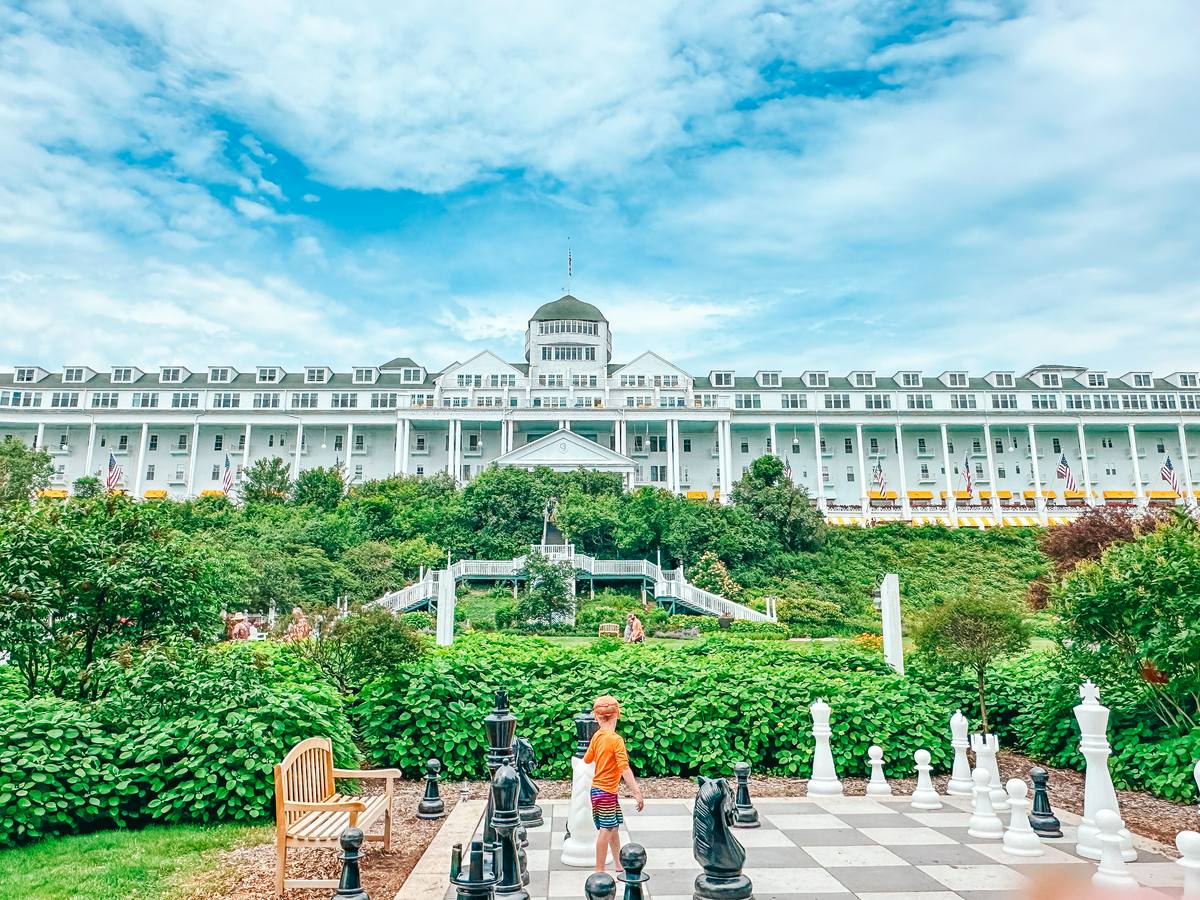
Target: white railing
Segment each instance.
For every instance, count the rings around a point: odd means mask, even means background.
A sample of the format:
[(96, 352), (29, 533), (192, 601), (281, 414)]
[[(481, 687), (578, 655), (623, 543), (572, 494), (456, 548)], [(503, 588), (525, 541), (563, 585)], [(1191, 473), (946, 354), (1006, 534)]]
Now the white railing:
[(673, 581), (662, 581), (656, 584), (655, 591), (656, 599), (670, 598), (699, 611), (711, 614), (749, 621), (764, 622), (773, 621), (765, 614), (689, 584), (681, 580)]

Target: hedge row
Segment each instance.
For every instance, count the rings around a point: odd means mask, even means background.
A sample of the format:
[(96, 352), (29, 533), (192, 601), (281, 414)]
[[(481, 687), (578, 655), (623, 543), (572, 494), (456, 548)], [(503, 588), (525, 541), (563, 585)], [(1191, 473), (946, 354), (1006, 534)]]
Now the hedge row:
[(429, 757), (439, 757), (449, 778), (483, 778), (486, 740), (482, 724), (498, 688), (508, 689), (519, 732), (531, 740), (540, 756), (542, 777), (567, 778), (574, 738), (573, 717), (602, 693), (613, 693), (623, 703), (623, 731), (635, 771), (646, 776), (688, 776), (698, 773), (727, 773), (735, 761), (746, 760), (759, 772), (802, 777), (811, 771), (813, 741), (809, 704), (822, 697), (832, 706), (833, 752), (842, 774), (867, 775), (867, 747), (876, 742), (886, 749), (887, 769), (892, 775), (911, 774), (913, 753), (920, 748), (930, 749), (936, 766), (949, 764), (948, 720), (951, 713), (934, 694), (914, 681), (898, 677), (876, 656), (844, 648), (800, 649), (771, 642), (747, 642), (726, 637), (697, 641), (678, 647), (625, 647), (617, 641), (598, 641), (587, 647), (561, 647), (539, 638), (473, 636), (458, 641), (452, 649), (427, 655), (416, 666), (366, 687), (356, 710), (365, 747), (381, 764), (397, 766), (414, 777)]

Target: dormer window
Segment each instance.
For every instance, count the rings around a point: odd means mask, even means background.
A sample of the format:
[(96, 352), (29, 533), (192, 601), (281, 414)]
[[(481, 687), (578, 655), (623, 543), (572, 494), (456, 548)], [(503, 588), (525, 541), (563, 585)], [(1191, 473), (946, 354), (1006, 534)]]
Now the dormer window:
[(722, 371), (720, 372), (713, 372), (712, 379), (713, 385), (717, 387), (732, 387), (734, 383), (734, 373), (730, 371)]
[(867, 372), (855, 372), (853, 378), (855, 387), (867, 388), (875, 386), (875, 377), (873, 373)]
[(828, 383), (827, 373), (821, 372), (811, 372), (806, 374), (806, 380), (809, 387), (826, 387)]
[(421, 369), (417, 368), (403, 368), (401, 375), (403, 383), (421, 383), (423, 380)]
[(1153, 382), (1151, 373), (1141, 372), (1139, 373), (1133, 373), (1132, 379), (1134, 387), (1141, 388), (1147, 388), (1152, 387)]
[(209, 372), (209, 383), (227, 383), (231, 381), (231, 369), (228, 367), (212, 367)]
[(36, 381), (36, 369), (32, 368), (19, 368), (15, 370), (15, 381), (18, 383), (32, 383)]
[(257, 381), (260, 383), (275, 383), (279, 381), (279, 369), (276, 367), (259, 367), (257, 371)]
[(112, 370), (111, 379), (112, 383), (130, 383), (133, 379), (133, 369), (130, 367), (117, 367)]
[(996, 387), (1015, 387), (1015, 376), (1011, 373), (996, 373), (994, 376), (994, 382)]
[(72, 367), (64, 370), (63, 379), (64, 383), (74, 383), (83, 382), (85, 370), (81, 367)]
[(960, 372), (950, 372), (948, 375), (948, 385), (951, 387), (968, 387), (968, 377), (966, 373)]
[(1198, 377), (1197, 373), (1181, 373), (1179, 376), (1179, 383), (1181, 387), (1188, 388), (1196, 388), (1198, 385)]
[(372, 368), (354, 368), (353, 379), (355, 383), (373, 383), (375, 380), (375, 370)]
[(313, 384), (320, 384), (327, 382), (328, 370), (322, 367), (310, 367), (306, 369), (305, 378), (306, 383)]
[(1061, 387), (1061, 378), (1058, 373), (1050, 372), (1043, 372), (1040, 377), (1040, 382), (1042, 387)]
[(904, 372), (900, 374), (900, 382), (903, 387), (921, 387), (921, 377), (920, 373), (914, 372)]
[(1097, 388), (1102, 388), (1107, 387), (1107, 379), (1105, 374), (1101, 373), (1088, 373), (1087, 375), (1086, 382), (1088, 387)]
[(779, 387), (781, 383), (781, 377), (779, 373), (775, 372), (762, 372), (760, 378), (760, 384), (764, 387)]
[(182, 379), (182, 370), (178, 367), (165, 367), (160, 370), (160, 383), (179, 383)]

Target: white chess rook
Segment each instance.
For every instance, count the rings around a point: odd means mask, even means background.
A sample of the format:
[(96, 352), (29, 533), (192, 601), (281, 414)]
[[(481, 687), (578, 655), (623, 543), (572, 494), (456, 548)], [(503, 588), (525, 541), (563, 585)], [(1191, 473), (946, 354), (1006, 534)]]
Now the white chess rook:
[[(1184, 831), (1177, 834), (1176, 846), (1182, 856), (1175, 862), (1184, 869), (1182, 900), (1200, 900), (1200, 832), (1190, 831)], [(1196, 769), (1200, 773), (1200, 763)]]
[(830, 746), (831, 731), (829, 724), (831, 709), (823, 699), (819, 699), (809, 707), (813, 718), (814, 755), (812, 775), (808, 783), (807, 791), (809, 795), (834, 796), (843, 794), (843, 787), (837, 776)]
[(1033, 857), (1044, 855), (1044, 849), (1040, 839), (1031, 826), (1028, 816), (1029, 809), (1028, 788), (1023, 779), (1010, 779), (1006, 784), (1006, 791), (1009, 799), (1010, 813), (1009, 825), (1003, 837), (1003, 852), (1014, 856)]
[(1130, 872), (1123, 855), (1121, 832), (1124, 824), (1118, 813), (1105, 807), (1096, 813), (1096, 826), (1098, 830), (1101, 849), (1099, 865), (1092, 878), (1092, 885), (1099, 888), (1123, 890), (1135, 890), (1139, 885)]
[(868, 749), (870, 776), (866, 789), (866, 795), (873, 797), (884, 797), (893, 795), (892, 789), (883, 772), (883, 751), (879, 746), (873, 745)]
[(982, 769), (988, 773), (992, 806), (995, 812), (1008, 812), (1007, 796), (1000, 779), (997, 760), (997, 754), (999, 750), (998, 738), (994, 734), (982, 733), (977, 733), (971, 736), (970, 745), (976, 756), (976, 771)]
[(973, 787), (974, 797), (972, 811), (968, 824), (968, 836), (984, 839), (1003, 839), (1004, 829), (1002, 821), (996, 814), (991, 802), (990, 777), (986, 770), (977, 767), (973, 774)]
[[(1100, 704), (1100, 691), (1090, 680), (1080, 687), (1081, 702), (1073, 710), (1081, 732), (1080, 750), (1085, 759), (1084, 809), (1079, 826), (1076, 851), (1080, 856), (1097, 860), (1101, 858), (1101, 845), (1097, 815), (1102, 810), (1109, 810), (1120, 820), (1119, 806), (1108, 763), (1111, 751), (1107, 736), (1109, 710)], [(1121, 826), (1119, 833), (1123, 858), (1132, 862), (1136, 857), (1131, 834)]]
[(597, 833), (591, 812), (590, 791), (595, 764), (584, 762), (580, 757), (571, 757), (573, 775), (571, 796), (568, 809), (568, 822), (569, 836), (563, 840), (561, 857), (562, 863), (570, 867), (589, 868), (595, 867)]
[(954, 753), (951, 774), (947, 787), (947, 794), (954, 796), (971, 796), (973, 792), (973, 785), (967, 752), (969, 745), (968, 736), (969, 722), (959, 709), (950, 719), (950, 725), (952, 738), (951, 743)]
[(932, 810), (941, 809), (943, 805), (940, 800), (931, 778), (931, 755), (926, 749), (919, 749), (914, 753), (914, 758), (917, 775), (916, 786), (912, 794), (911, 807), (920, 810)]

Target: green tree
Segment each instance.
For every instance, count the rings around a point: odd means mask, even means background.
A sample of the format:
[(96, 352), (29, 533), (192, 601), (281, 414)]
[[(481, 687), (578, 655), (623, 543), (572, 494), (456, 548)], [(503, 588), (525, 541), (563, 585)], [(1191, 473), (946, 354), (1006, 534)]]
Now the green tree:
[(692, 568), (689, 577), (690, 581), (696, 586), (731, 600), (736, 599), (742, 592), (741, 586), (736, 583), (723, 563), (714, 552), (709, 551), (704, 553)]
[(346, 485), (343, 466), (317, 467), (301, 471), (292, 488), (292, 500), (298, 505), (310, 505), (326, 511), (333, 511), (345, 495)]
[(919, 620), (914, 635), (914, 643), (918, 651), (931, 657), (950, 670), (960, 672), (965, 669), (975, 676), (983, 732), (989, 732), (986, 699), (986, 675), (988, 668), (1000, 658), (1027, 649), (1031, 636), (1031, 629), (1019, 604), (1007, 601), (989, 601), (976, 596), (963, 596), (945, 602), (926, 611)]
[(16, 438), (10, 437), (0, 442), (0, 504), (27, 501), (39, 491), (48, 487), (54, 468), (49, 454), (43, 449), (32, 449)]
[(541, 553), (531, 552), (526, 558), (526, 563), (521, 574), (526, 578), (526, 589), (518, 596), (517, 609), (518, 616), (525, 622), (549, 623), (573, 613), (573, 597), (572, 584), (575, 574), (569, 563), (553, 561)]
[(72, 492), (74, 497), (78, 499), (89, 499), (97, 497), (104, 493), (103, 484), (97, 476), (87, 475), (76, 479), (72, 485)]
[(254, 461), (245, 471), (241, 494), (243, 500), (248, 503), (274, 503), (283, 502), (288, 496), (290, 489), (290, 470), (288, 464), (280, 457), (265, 457)]
[(775, 456), (767, 455), (754, 460), (743, 478), (735, 484), (732, 494), (735, 503), (745, 507), (753, 517), (768, 524), (782, 547), (790, 551), (809, 549), (820, 545), (824, 538), (825, 525), (821, 514), (812, 504), (806, 490), (796, 486), (784, 472), (783, 463)]
[(347, 573), (347, 588), (352, 602), (365, 602), (378, 598), (388, 591), (395, 590), (416, 579), (421, 566), (430, 567), (444, 564), (445, 554), (440, 548), (421, 537), (399, 542), (368, 541), (349, 548), (340, 560)]
[(295, 652), (330, 679), (344, 696), (355, 693), (366, 683), (379, 677), (396, 673), (419, 656), (425, 647), (422, 639), (397, 616), (380, 607), (366, 607), (339, 618), (331, 608), (314, 617), (314, 637), (295, 644)]

